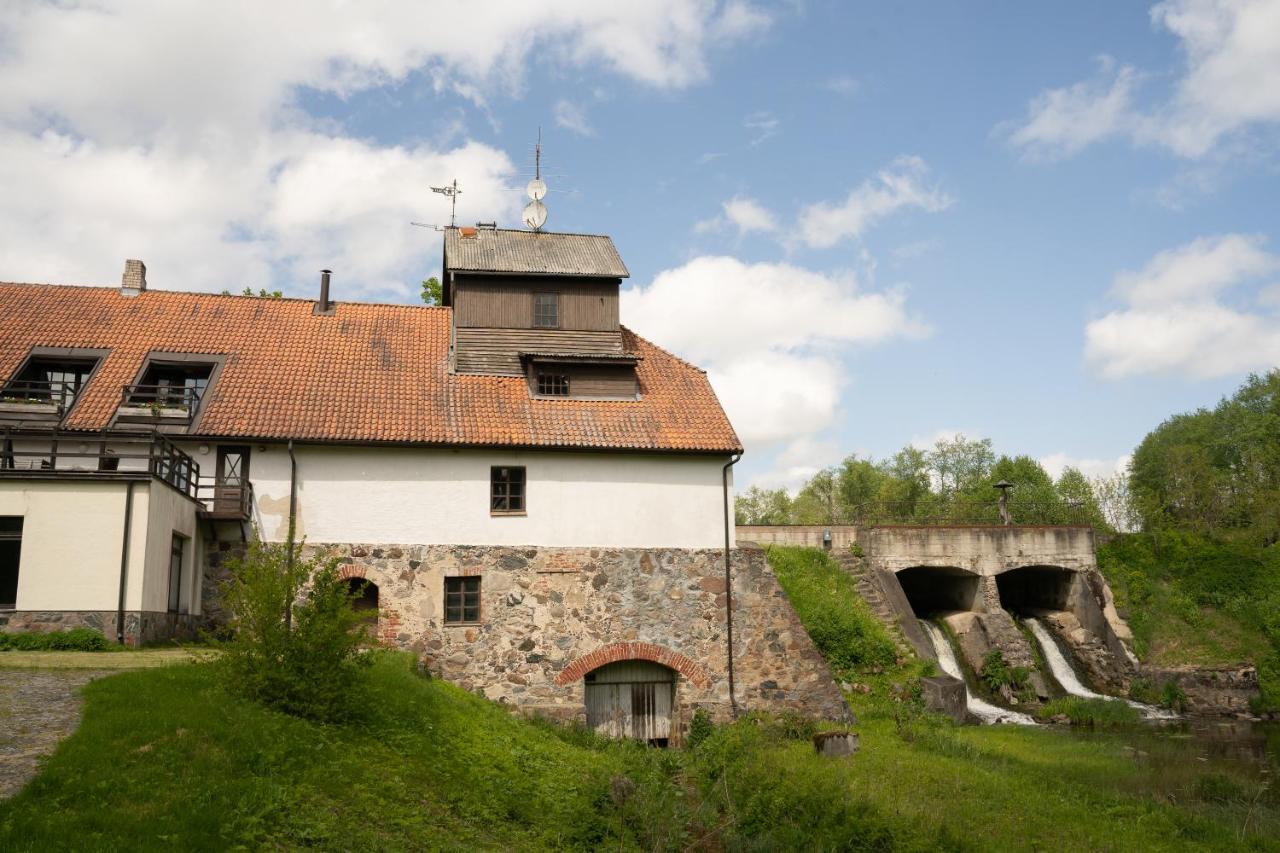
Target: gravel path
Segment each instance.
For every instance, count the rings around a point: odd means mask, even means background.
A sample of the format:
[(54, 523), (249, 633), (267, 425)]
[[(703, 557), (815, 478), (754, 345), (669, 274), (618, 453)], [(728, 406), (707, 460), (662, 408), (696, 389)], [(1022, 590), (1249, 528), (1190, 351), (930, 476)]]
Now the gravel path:
[(113, 674), (120, 670), (40, 670), (0, 669), (0, 799), (12, 796), (37, 774), (40, 760), (54, 751), (58, 743), (74, 731), (80, 720), (83, 702), (79, 689), (93, 679)]

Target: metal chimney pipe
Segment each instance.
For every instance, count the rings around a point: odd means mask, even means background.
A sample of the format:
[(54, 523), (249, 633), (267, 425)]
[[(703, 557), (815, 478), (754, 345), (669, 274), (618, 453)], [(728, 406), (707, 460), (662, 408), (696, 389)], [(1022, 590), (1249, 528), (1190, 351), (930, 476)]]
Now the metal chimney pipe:
[(327, 312), (330, 307), (329, 290), (332, 271), (324, 268), (321, 272), (320, 294), (318, 311), (323, 312)]

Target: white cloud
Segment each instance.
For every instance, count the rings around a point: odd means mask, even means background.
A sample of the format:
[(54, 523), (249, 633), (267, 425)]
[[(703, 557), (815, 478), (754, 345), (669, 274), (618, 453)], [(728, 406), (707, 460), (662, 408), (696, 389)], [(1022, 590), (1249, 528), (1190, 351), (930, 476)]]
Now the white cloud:
[(413, 76), (482, 104), (495, 93), (519, 94), (531, 58), (562, 67), (601, 69), (655, 87), (683, 87), (706, 78), (708, 53), (767, 26), (767, 18), (741, 2), (605, 4), (579, 0), (552, 5), (493, 0), (480, 15), (465, 4), (388, 0), (375, 11), (362, 4), (230, 3), (216, 7), (173, 0), (121, 4), (18, 4), (0, 19), (5, 58), (0, 68), (0, 178), (8, 199), (0, 215), (0, 278), (111, 283), (126, 256), (143, 257), (156, 284), (183, 289), (219, 289), (246, 284), (309, 290), (317, 265), (339, 269), (342, 295), (411, 298), (417, 278), (438, 257), (438, 244), (408, 219), (442, 220), (442, 211), (424, 187), (457, 178), (464, 191), (458, 203), (461, 218), (514, 218), (521, 202), (503, 189), (515, 170), (504, 152), (464, 140), (389, 144), (354, 137), (341, 125), (306, 114), (299, 95), (310, 90), (344, 99), (378, 87), (392, 95)]
[(756, 146), (779, 133), (781, 122), (771, 113), (767, 111), (757, 111), (747, 116), (743, 121), (743, 127), (751, 132), (749, 145)]
[(861, 89), (861, 83), (854, 77), (847, 75), (837, 75), (827, 80), (824, 85), (827, 90), (836, 94), (847, 97), (857, 94)]
[(655, 342), (705, 367), (741, 438), (753, 453), (772, 443), (816, 435), (833, 422), (843, 385), (842, 357), (850, 348), (927, 335), (928, 329), (908, 312), (903, 291), (863, 292), (851, 276), (832, 276), (788, 264), (768, 263), (748, 264), (731, 257), (705, 256), (659, 274), (647, 287), (625, 290), (621, 309), (629, 324), (652, 336)]
[(1110, 459), (1102, 459), (1074, 457), (1062, 452), (1058, 452), (1042, 457), (1039, 461), (1043, 468), (1056, 480), (1066, 468), (1075, 468), (1088, 477), (1107, 477), (1126, 470), (1132, 455), (1126, 454)]
[(1095, 142), (1122, 131), (1134, 129), (1133, 96), (1138, 77), (1135, 70), (1128, 66), (1117, 69), (1108, 58), (1102, 58), (1099, 79), (1041, 93), (1031, 101), (1026, 121), (1010, 134), (1010, 140), (1034, 158), (1047, 158), (1070, 155)]
[(771, 233), (777, 231), (778, 225), (772, 213), (755, 200), (739, 196), (722, 203), (722, 213), (715, 217), (695, 223), (695, 233), (706, 233), (722, 231), (730, 227), (734, 228), (739, 236), (752, 232)]
[[(1262, 250), (1260, 237), (1234, 234), (1202, 239), (1156, 255), (1141, 271), (1118, 274), (1112, 292), (1126, 304), (1086, 325), (1085, 359), (1104, 377), (1114, 379), (1143, 374), (1163, 373), (1205, 378), (1280, 365), (1280, 317), (1247, 311), (1240, 305), (1265, 303), (1266, 290), (1257, 290), (1258, 277), (1280, 268), (1280, 258)], [(1230, 299), (1236, 292), (1256, 290), (1253, 300)]]
[(928, 168), (921, 158), (903, 155), (878, 173), (876, 177), (854, 188), (841, 203), (822, 202), (805, 207), (800, 213), (797, 240), (810, 248), (830, 248), (845, 239), (857, 237), (875, 222), (903, 209), (915, 208), (930, 212), (942, 211), (952, 204), (952, 199), (940, 189), (926, 184)]
[(595, 132), (589, 122), (584, 109), (580, 106), (567, 100), (562, 99), (554, 105), (554, 119), (557, 125), (583, 136), (593, 136)]
[(1127, 65), (1112, 74), (1112, 67), (1104, 62), (1103, 79), (1047, 91), (1032, 99), (1027, 119), (1009, 135), (1012, 142), (1032, 154), (1070, 154), (1106, 137), (1122, 134), (1138, 144), (1162, 146), (1185, 158), (1199, 158), (1211, 153), (1224, 138), (1280, 122), (1280, 0), (1167, 0), (1151, 7), (1152, 24), (1178, 37), (1186, 63), (1169, 96), (1143, 109), (1135, 103), (1136, 84), (1141, 75)]
[(805, 435), (790, 441), (770, 459), (770, 467), (754, 476), (747, 485), (765, 488), (784, 488), (793, 496), (818, 471), (839, 462), (843, 457), (839, 444), (831, 439)]

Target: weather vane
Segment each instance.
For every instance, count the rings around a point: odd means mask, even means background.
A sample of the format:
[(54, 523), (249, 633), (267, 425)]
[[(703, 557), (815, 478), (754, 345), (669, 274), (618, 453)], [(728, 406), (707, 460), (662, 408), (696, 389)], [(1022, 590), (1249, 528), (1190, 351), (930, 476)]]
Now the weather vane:
[(527, 192), (530, 202), (524, 209), (522, 216), (523, 222), (534, 231), (540, 231), (547, 219), (548, 211), (542, 200), (547, 192), (547, 184), (541, 179), (540, 166), (541, 144), (541, 131), (539, 127), (538, 136), (538, 141), (535, 148), (535, 176), (527, 186)]
[(458, 189), (456, 177), (450, 185), (439, 187), (432, 186), (431, 191), (447, 196), (451, 199), (451, 220), (450, 227), (456, 227), (456, 201), (457, 197), (462, 191)]

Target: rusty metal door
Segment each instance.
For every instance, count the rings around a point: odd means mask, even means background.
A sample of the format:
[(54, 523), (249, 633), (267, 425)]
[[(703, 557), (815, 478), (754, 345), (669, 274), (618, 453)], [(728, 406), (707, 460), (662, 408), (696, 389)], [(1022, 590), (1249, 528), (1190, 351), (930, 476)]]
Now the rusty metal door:
[(675, 672), (666, 667), (649, 661), (623, 661), (598, 668), (585, 677), (585, 694), (588, 725), (598, 733), (611, 737), (629, 737), (665, 746), (671, 734), (671, 721), (675, 682)]

